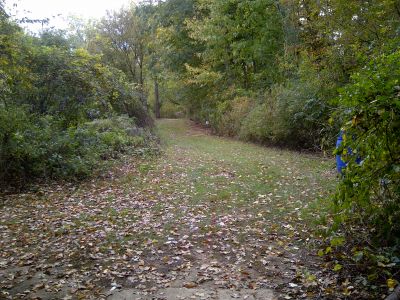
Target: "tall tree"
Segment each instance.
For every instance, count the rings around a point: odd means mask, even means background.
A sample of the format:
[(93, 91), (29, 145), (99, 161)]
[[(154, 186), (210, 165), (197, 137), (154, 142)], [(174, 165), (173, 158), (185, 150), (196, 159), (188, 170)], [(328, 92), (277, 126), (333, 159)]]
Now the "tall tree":
[(139, 8), (132, 7), (129, 9), (122, 9), (117, 12), (111, 12), (97, 24), (97, 29), (98, 33), (89, 44), (89, 50), (94, 53), (98, 53), (102, 55), (104, 61), (123, 71), (132, 82), (136, 84), (141, 98), (144, 105), (147, 106), (147, 101), (144, 90), (145, 54), (147, 37), (145, 27), (145, 22), (138, 12)]
[(204, 65), (214, 71), (222, 72), (223, 76), (228, 84), (236, 84), (246, 89), (253, 87), (262, 82), (267, 85), (273, 83), (277, 78), (277, 56), (281, 53), (283, 43), (282, 22), (277, 2), (272, 0), (242, 1), (233, 1), (227, 0), (219, 1), (201, 0), (198, 9), (203, 16), (187, 22), (190, 30), (191, 37), (205, 45), (205, 50), (200, 54)]

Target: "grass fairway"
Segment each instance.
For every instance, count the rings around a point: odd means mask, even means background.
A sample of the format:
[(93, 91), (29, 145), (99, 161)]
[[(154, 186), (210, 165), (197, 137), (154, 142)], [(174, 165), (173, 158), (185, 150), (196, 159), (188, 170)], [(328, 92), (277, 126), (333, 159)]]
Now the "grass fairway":
[(205, 131), (184, 120), (161, 120), (158, 124), (158, 128), (165, 151), (164, 163), (159, 165), (171, 164), (171, 174), (181, 174), (181, 178), (176, 184), (185, 186), (185, 190), (191, 198), (193, 203), (215, 203), (221, 211), (244, 209), (262, 214), (268, 212), (270, 220), (281, 220), (299, 215), (304, 212), (303, 208), (318, 205), (321, 200), (326, 200), (332, 192), (336, 183), (335, 175), (333, 171), (334, 163), (332, 159), (324, 159), (320, 157), (276, 148), (267, 148), (256, 145), (210, 135)]
[(185, 120), (160, 120), (157, 124), (162, 146), (162, 155), (156, 158), (139, 160), (129, 158), (98, 178), (77, 185), (63, 185), (47, 187), (33, 193), (6, 196), (5, 203), (0, 213), (1, 235), (0, 274), (3, 296), (13, 298), (40, 297), (44, 299), (69, 297), (100, 299), (119, 289), (133, 289), (147, 299), (162, 289), (192, 287), (209, 291), (225, 289), (248, 290), (263, 289), (273, 290), (277, 297), (296, 298), (314, 298), (324, 289), (325, 295), (332, 281), (325, 280), (325, 272), (320, 266), (321, 260), (312, 246), (315, 239), (311, 230), (312, 223), (324, 207), (319, 207), (332, 191), (336, 181), (333, 169), (333, 161), (316, 156), (269, 148), (213, 136)]

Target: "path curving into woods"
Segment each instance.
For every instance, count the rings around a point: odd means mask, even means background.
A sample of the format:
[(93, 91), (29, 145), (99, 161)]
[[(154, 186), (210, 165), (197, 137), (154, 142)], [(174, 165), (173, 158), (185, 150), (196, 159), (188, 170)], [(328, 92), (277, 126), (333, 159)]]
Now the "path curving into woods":
[(313, 155), (263, 147), (215, 136), (185, 120), (160, 120), (157, 124), (163, 150), (160, 158), (126, 159), (97, 178), (75, 185), (70, 184), (41, 187), (37, 192), (4, 196), (0, 213), (0, 297), (14, 299), (141, 299), (314, 299), (335, 285), (334, 279), (321, 267), (323, 262), (316, 254), (318, 241), (309, 228), (321, 212), (317, 203), (327, 198), (334, 188), (335, 180), (332, 161)]

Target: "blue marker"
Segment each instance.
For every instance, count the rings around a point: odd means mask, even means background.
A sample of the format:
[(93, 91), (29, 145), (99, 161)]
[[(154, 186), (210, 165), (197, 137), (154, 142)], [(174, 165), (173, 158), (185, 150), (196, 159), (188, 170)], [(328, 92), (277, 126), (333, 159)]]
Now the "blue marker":
[[(337, 170), (339, 174), (342, 174), (342, 169), (346, 167), (347, 164), (341, 159), (341, 155), (337, 154), (336, 157), (336, 162)], [(343, 131), (341, 130), (338, 136), (336, 144), (336, 149), (338, 149), (342, 143), (343, 141)]]
[[(336, 162), (337, 170), (339, 174), (343, 174), (342, 170), (347, 166), (347, 163), (346, 163), (342, 160), (341, 155), (337, 154), (336, 157)], [(342, 143), (343, 141), (343, 130), (341, 130), (338, 136), (336, 144), (336, 149), (338, 149)], [(361, 157), (357, 156), (356, 159), (356, 163), (359, 164), (362, 162)], [(352, 154), (352, 150), (349, 146), (347, 149), (347, 150), (350, 155)]]

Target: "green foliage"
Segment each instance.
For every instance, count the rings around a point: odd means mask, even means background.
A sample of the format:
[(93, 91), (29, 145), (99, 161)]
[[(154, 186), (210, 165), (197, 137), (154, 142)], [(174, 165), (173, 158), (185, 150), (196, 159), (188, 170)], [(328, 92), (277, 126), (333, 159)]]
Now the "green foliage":
[(285, 86), (280, 85), (276, 86), (269, 92), (265, 96), (265, 100), (254, 108), (254, 111), (249, 114), (244, 121), (240, 134), (241, 137), (247, 140), (254, 140), (258, 142), (276, 145), (284, 145), (295, 148), (316, 150), (320, 149), (321, 131), (321, 124), (327, 117), (329, 111), (325, 102), (320, 98), (319, 91), (319, 86), (313, 82), (299, 81), (288, 82)]
[[(11, 182), (20, 183), (39, 177), (63, 178), (82, 177), (90, 174), (95, 166), (102, 160), (115, 157), (120, 153), (143, 146), (150, 139), (143, 129), (137, 128), (152, 125), (152, 121), (141, 101), (139, 87), (128, 82), (123, 72), (103, 64), (99, 57), (93, 56), (83, 49), (73, 49), (62, 32), (44, 31), (39, 38), (28, 36), (6, 16), (2, 16), (0, 23), (0, 39), (2, 43), (0, 54), (0, 88), (2, 92), (0, 98), (0, 180), (3, 185)], [(126, 114), (131, 118), (120, 116)]]
[(242, 126), (240, 129), (239, 136), (241, 139), (255, 142), (265, 144), (272, 141), (272, 129), (274, 125), (272, 122), (273, 119), (271, 114), (269, 114), (269, 108), (267, 104), (263, 103), (255, 106), (249, 113), (242, 122)]
[[(400, 5), (398, 0), (363, 1), (333, 0), (328, 1), (254, 0), (188, 0), (144, 1), (138, 5), (109, 14), (100, 21), (83, 28), (79, 20), (74, 20), (75, 36), (59, 31), (45, 31), (38, 37), (28, 36), (7, 16), (0, 2), (0, 182), (21, 181), (36, 177), (76, 178), (90, 174), (98, 162), (131, 150), (138, 152), (149, 141), (149, 134), (142, 127), (150, 127), (153, 121), (148, 113), (147, 95), (153, 95), (157, 116), (161, 104), (161, 116), (170, 118), (181, 116), (184, 112), (193, 120), (210, 125), (215, 133), (270, 145), (318, 151), (333, 148), (335, 137), (342, 126), (345, 133), (343, 145), (337, 152), (348, 163), (334, 199), (335, 211), (331, 230), (337, 233), (326, 248), (319, 252), (319, 256), (330, 256), (342, 251), (341, 256), (370, 272), (371, 280), (377, 280), (380, 268), (392, 269), (399, 248), (400, 224), (400, 148), (398, 135), (400, 131), (400, 54), (399, 49)], [(372, 238), (378, 247), (371, 250), (355, 240), (353, 249), (347, 246), (354, 235), (369, 243)], [(329, 267), (340, 274), (347, 268), (339, 256)], [(337, 111), (336, 118), (329, 118), (333, 110)], [(355, 227), (362, 230), (346, 235)], [(391, 280), (389, 271), (383, 275)]]
[(238, 137), (243, 140), (272, 145), (285, 146), (298, 149), (320, 150), (324, 145), (321, 144), (322, 137), (329, 128), (326, 124), (329, 117), (330, 107), (323, 99), (322, 84), (319, 80), (294, 80), (283, 85), (275, 85), (267, 92), (260, 96), (252, 95), (245, 97), (233, 97), (229, 95), (225, 96), (227, 100), (218, 103), (210, 116), (210, 123), (218, 134)]
[(250, 110), (253, 105), (253, 102), (249, 97), (235, 97), (233, 101), (226, 101), (218, 103), (216, 108), (210, 118), (211, 125), (218, 134), (236, 137), (241, 127), (242, 120), (246, 117)]
[[(162, 17), (155, 35), (159, 47), (166, 50), (158, 58), (158, 63), (164, 66), (162, 81), (167, 82), (172, 78), (180, 83), (179, 87), (168, 84), (176, 95), (174, 100), (184, 104), (191, 119), (201, 122), (208, 121), (218, 134), (237, 136), (247, 140), (300, 149), (323, 151), (332, 149), (340, 124), (327, 124), (332, 110), (342, 105), (331, 100), (336, 97), (338, 89), (349, 82), (350, 75), (365, 63), (367, 57), (375, 51), (379, 51), (388, 46), (390, 40), (398, 35), (398, 2), (391, 0), (370, 2), (363, 4), (338, 0), (326, 2), (316, 1), (238, 1), (187, 1), (169, 0), (157, 6)], [(242, 95), (252, 98), (249, 111), (238, 113), (240, 109), (236, 99)]]
[[(294, 43), (300, 43), (301, 29), (299, 23), (292, 20), (301, 17), (294, 15), (296, 11), (306, 14), (303, 7), (298, 7), (292, 3), (269, 1), (204, 1), (167, 1), (158, 8), (162, 12), (175, 7), (170, 21), (161, 22), (156, 37), (167, 54), (159, 56), (165, 68), (163, 72), (171, 76), (164, 76), (166, 83), (171, 77), (181, 83), (179, 87), (169, 84), (175, 93), (175, 100), (185, 105), (190, 118), (203, 123), (208, 120), (216, 133), (224, 135), (237, 136), (247, 140), (295, 148), (319, 150), (332, 142), (334, 128), (328, 129), (327, 123), (330, 107), (328, 103), (338, 85), (334, 82), (341, 76), (339, 71), (332, 72), (319, 66), (322, 57), (311, 56)], [(237, 99), (243, 96), (247, 96), (249, 105), (241, 106)], [(185, 48), (175, 47), (184, 44)], [(291, 53), (293, 49), (297, 49), (295, 54)], [(284, 78), (285, 73), (291, 76)]]
[(161, 117), (164, 118), (181, 118), (185, 116), (183, 109), (184, 108), (180, 105), (175, 104), (171, 102), (164, 102), (161, 108)]
[(6, 109), (2, 108), (0, 112), (0, 141), (0, 178), (2, 182), (15, 182), (27, 180), (36, 177), (65, 178), (78, 178), (90, 175), (94, 168), (103, 160), (116, 157), (121, 153), (144, 146), (148, 139), (144, 131), (139, 131), (132, 119), (122, 116), (109, 119), (99, 119), (81, 124), (77, 127), (71, 127), (66, 130), (62, 130), (62, 123), (50, 116), (37, 117), (29, 115), (27, 111), (21, 108), (14, 108)]
[(255, 85), (272, 83), (277, 77), (277, 72), (275, 56), (282, 50), (282, 27), (278, 7), (274, 1), (259, 0), (255, 1), (214, 1), (204, 0), (199, 2), (198, 8), (203, 18), (197, 18), (187, 21), (187, 25), (190, 31), (191, 38), (204, 45), (204, 50), (200, 55), (202, 59), (202, 66), (205, 72), (222, 72), (223, 79), (230, 84), (235, 83), (238, 87), (249, 88)]
[[(341, 91), (338, 101), (343, 106), (342, 117), (345, 123), (343, 128), (345, 135), (343, 146), (338, 151), (348, 163), (344, 176), (335, 199), (337, 208), (342, 214), (345, 221), (354, 222), (361, 222), (373, 228), (375, 236), (379, 238), (380, 243), (390, 244), (399, 243), (400, 229), (400, 144), (399, 136), (400, 128), (400, 51), (396, 49), (393, 53), (381, 55), (374, 59), (364, 68), (352, 76), (352, 82)], [(357, 164), (356, 158), (362, 158), (362, 163)], [(352, 153), (348, 152), (348, 147), (353, 149)]]

